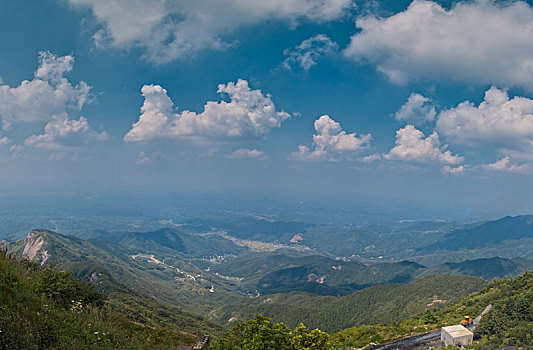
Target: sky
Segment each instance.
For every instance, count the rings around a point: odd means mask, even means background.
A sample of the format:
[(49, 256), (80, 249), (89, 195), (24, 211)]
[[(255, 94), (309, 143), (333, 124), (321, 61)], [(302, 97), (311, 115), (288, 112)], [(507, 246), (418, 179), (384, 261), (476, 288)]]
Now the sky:
[(533, 213), (533, 5), (525, 1), (479, 1), (242, 0), (111, 0), (4, 0), (0, 4), (0, 191), (32, 191), (64, 189), (146, 191), (188, 191), (201, 194), (220, 193), (282, 197), (334, 198), (404, 202), (413, 205), (473, 209), (499, 208), (502, 213)]

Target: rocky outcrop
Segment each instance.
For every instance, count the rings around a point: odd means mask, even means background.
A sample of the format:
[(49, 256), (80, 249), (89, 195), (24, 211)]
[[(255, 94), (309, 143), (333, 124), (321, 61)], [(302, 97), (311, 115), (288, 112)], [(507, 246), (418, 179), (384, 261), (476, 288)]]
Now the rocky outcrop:
[(31, 261), (39, 263), (42, 265), (49, 259), (49, 254), (43, 247), (45, 240), (41, 232), (32, 231), (27, 234), (24, 240), (24, 247), (22, 253), (22, 257)]

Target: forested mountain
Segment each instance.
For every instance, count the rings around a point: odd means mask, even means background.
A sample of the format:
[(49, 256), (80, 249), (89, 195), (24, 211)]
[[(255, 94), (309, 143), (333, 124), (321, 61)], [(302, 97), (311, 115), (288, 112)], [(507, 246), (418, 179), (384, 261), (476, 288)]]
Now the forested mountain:
[[(511, 259), (519, 257), (533, 260), (533, 217), (526, 215), (511, 217), (506, 217), (496, 220), (461, 224), (454, 222), (432, 221), (405, 221), (384, 225), (309, 225), (293, 222), (272, 221), (256, 218), (247, 218), (243, 224), (235, 220), (205, 220), (204, 232), (215, 231), (222, 231), (231, 236), (251, 240), (280, 244), (295, 248), (307, 248), (317, 253), (334, 258), (346, 258), (350, 260), (373, 261), (392, 261), (411, 260), (426, 266), (434, 266), (447, 262), (459, 262), (484, 258), (500, 257)], [(272, 234), (274, 228), (280, 229), (278, 234)]]
[(40, 264), (57, 263), (64, 269), (68, 269), (76, 276), (88, 281), (92, 281), (97, 289), (106, 293), (134, 292), (168, 306), (182, 308), (206, 316), (220, 300), (235, 302), (242, 297), (229, 281), (206, 272), (180, 257), (180, 252), (164, 247), (158, 255), (142, 254), (142, 245), (136, 253), (131, 255), (128, 247), (124, 248), (117, 244), (96, 244), (103, 241), (85, 241), (78, 238), (44, 230), (32, 230), (24, 239), (6, 244), (11, 251), (24, 258), (32, 260)]
[(360, 262), (354, 261), (341, 261), (318, 255), (303, 255), (271, 252), (273, 253), (250, 253), (229, 259), (212, 267), (211, 271), (224, 275), (237, 277), (242, 279), (241, 283), (251, 289), (256, 289), (262, 294), (271, 294), (295, 291), (305, 291), (323, 295), (344, 295), (373, 285), (410, 282), (425, 267), (415, 263), (406, 261), (394, 263), (381, 263), (368, 266)]
[(392, 284), (371, 287), (342, 297), (320, 296), (297, 292), (286, 294), (279, 294), (262, 297), (245, 306), (237, 305), (226, 305), (223, 309), (224, 318), (228, 319), (232, 318), (242, 320), (252, 317), (257, 313), (270, 317), (275, 321), (282, 321), (290, 327), (296, 327), (300, 321), (312, 328), (317, 328), (327, 331), (345, 328), (359, 324), (379, 322), (391, 322), (422, 313), (428, 309), (449, 304), (460, 297), (483, 288), (487, 282), (475, 277), (442, 275), (427, 277), (409, 284)]
[(371, 342), (378, 343), (389, 342), (412, 334), (421, 333), (447, 325), (458, 324), (464, 315), (470, 315), (474, 317), (480, 314), (488, 305), (492, 305), (492, 310), (483, 317), (474, 334), (473, 349), (496, 349), (510, 346), (530, 348), (533, 344), (531, 333), (533, 326), (533, 272), (527, 272), (513, 278), (505, 278), (494, 281), (478, 291), (463, 297), (457, 301), (442, 308), (435, 308), (415, 317), (406, 318), (397, 322), (387, 324), (380, 321), (373, 322), (373, 328), (369, 328), (368, 324), (350, 328), (333, 333), (331, 338), (338, 349), (348, 349), (352, 347), (364, 347)]
[[(323, 350), (336, 349), (373, 348), (377, 345), (391, 342), (401, 339), (405, 340), (402, 345), (389, 344), (389, 348), (408, 349), (415, 349), (433, 347), (440, 343), (439, 328), (446, 325), (458, 324), (464, 314), (477, 315), (483, 310), (483, 315), (478, 326), (474, 329), (474, 343), (467, 348), (476, 349), (521, 348), (527, 349), (533, 347), (533, 339), (530, 334), (533, 327), (533, 273), (529, 272), (511, 279), (496, 280), (486, 286), (481, 290), (441, 307), (432, 304), (427, 311), (414, 317), (401, 317), (392, 323), (389, 318), (375, 314), (369, 323), (336, 331), (328, 335), (318, 330), (310, 333), (301, 323), (293, 332), (283, 324), (276, 324), (270, 319), (259, 315), (244, 322), (237, 321), (230, 332), (214, 343), (216, 349), (245, 349), (251, 345), (258, 348), (267, 342), (276, 344), (275, 349), (301, 349), (293, 344), (307, 344), (306, 349), (318, 349)], [(426, 340), (418, 344), (409, 341), (409, 337)], [(388, 299), (396, 301), (401, 298), (390, 296)], [(391, 287), (392, 290), (401, 291), (395, 287)], [(388, 304), (386, 299), (381, 303)], [(313, 344), (321, 345), (313, 348)], [(441, 283), (443, 277), (438, 277)]]
[(513, 217), (509, 216), (496, 220), (467, 226), (453, 230), (447, 233), (440, 239), (432, 243), (417, 248), (410, 254), (410, 258), (423, 264), (435, 265), (441, 262), (458, 262), (480, 258), (501, 257), (510, 259), (518, 257), (533, 259), (533, 216), (527, 215)]
[[(361, 324), (418, 322), (423, 325), (434, 324), (434, 320), (449, 321), (453, 318), (450, 311), (439, 311), (468, 294), (483, 289), (485, 296), (474, 296), (472, 300), (492, 298), (498, 285), (493, 283), (489, 292), (484, 286), (493, 279), (520, 274), (533, 266), (533, 262), (522, 258), (508, 259), (499, 257), (476, 259), (427, 267), (411, 261), (366, 263), (328, 257), (311, 250), (294, 250), (289, 248), (256, 252), (239, 242), (215, 233), (199, 234), (172, 229), (166, 229), (144, 233), (134, 232), (98, 233), (88, 240), (44, 230), (33, 230), (24, 238), (18, 241), (3, 243), (13, 255), (31, 260), (43, 266), (51, 265), (72, 272), (73, 276), (89, 282), (99, 291), (107, 295), (106, 308), (131, 320), (152, 327), (178, 327), (181, 331), (191, 333), (198, 331), (219, 335), (237, 320), (245, 320), (259, 313), (295, 328), (301, 322), (312, 328), (316, 327), (329, 332)], [(513, 318), (515, 307), (507, 302), (494, 310)], [(468, 302), (457, 310), (476, 314), (479, 301), (473, 309)], [(347, 340), (350, 330), (332, 337), (356, 344), (359, 340)], [(408, 321), (414, 316), (422, 314), (426, 316)], [(510, 322), (521, 328), (522, 321)]]
[(468, 260), (458, 263), (447, 263), (424, 269), (418, 277), (440, 274), (447, 274), (464, 275), (477, 276), (491, 282), (494, 278), (513, 277), (521, 274), (529, 270), (533, 270), (533, 260), (529, 260), (521, 258), (509, 259), (498, 257), (494, 257), (492, 258), (483, 258), (472, 260)]
[[(5, 243), (13, 253), (41, 264), (58, 263), (61, 268), (72, 272), (74, 277), (89, 281), (99, 290), (110, 296), (110, 307), (127, 310), (130, 317), (148, 324), (158, 324), (168, 319), (160, 314), (179, 315), (170, 319), (177, 323), (190, 312), (201, 315), (199, 325), (205, 325), (202, 316), (221, 326), (230, 326), (229, 320), (242, 320), (260, 313), (295, 328), (301, 320), (309, 326), (329, 331), (376, 320), (395, 321), (421, 313), (429, 308), (442, 307), (454, 300), (481, 288), (486, 282), (478, 278), (451, 276), (451, 274), (477, 276), (487, 280), (520, 274), (533, 266), (532, 261), (520, 258), (513, 259), (497, 258), (476, 259), (427, 267), (411, 261), (366, 263), (328, 257), (311, 250), (294, 250), (289, 248), (258, 252), (223, 235), (185, 232), (173, 228), (143, 233), (135, 232), (98, 233), (88, 240), (44, 230), (33, 230), (22, 240)], [(206, 328), (219, 332), (211, 325)]]
[(533, 238), (533, 216), (529, 215), (523, 215), (514, 217), (509, 216), (493, 221), (491, 221), (470, 227), (454, 230), (446, 234), (442, 241), (419, 249), (422, 250), (452, 250), (475, 249), (500, 243), (504, 241), (513, 241), (530, 238)]
[(199, 235), (186, 232), (175, 229), (166, 228), (150, 232), (99, 232), (93, 236), (90, 240), (93, 244), (105, 247), (109, 249), (110, 246), (119, 247), (125, 254), (135, 254), (141, 252), (145, 253), (158, 254), (164, 252), (168, 254), (172, 253), (174, 254), (179, 253), (186, 257), (193, 257), (198, 258), (222, 255), (233, 255), (247, 252), (247, 248), (236, 244), (230, 240), (214, 234)]

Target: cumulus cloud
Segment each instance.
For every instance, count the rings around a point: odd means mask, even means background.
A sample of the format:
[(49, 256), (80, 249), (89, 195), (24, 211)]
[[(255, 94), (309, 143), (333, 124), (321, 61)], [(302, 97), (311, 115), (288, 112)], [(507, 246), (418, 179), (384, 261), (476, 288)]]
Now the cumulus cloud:
[(4, 129), (9, 129), (14, 122), (49, 121), (52, 116), (73, 111), (79, 111), (88, 101), (91, 87), (84, 82), (73, 85), (63, 76), (72, 70), (74, 61), (72, 56), (59, 57), (49, 52), (40, 52), (39, 57), (39, 65), (31, 81), (25, 80), (15, 87), (11, 87), (7, 85), (0, 85), (0, 115)]
[(528, 171), (528, 164), (520, 164), (511, 160), (509, 157), (505, 157), (493, 163), (484, 165), (482, 167), (489, 170), (505, 172), (522, 173)]
[(327, 115), (323, 115), (313, 123), (316, 133), (313, 137), (313, 143), (312, 147), (300, 145), (297, 152), (290, 153), (289, 159), (308, 161), (317, 161), (321, 160), (336, 161), (341, 159), (347, 154), (353, 154), (353, 153), (369, 147), (372, 136), (369, 134), (358, 135), (355, 133), (348, 134), (341, 128), (340, 124), (332, 119)]
[(533, 84), (533, 8), (523, 1), (498, 2), (489, 0), (457, 2), (448, 10), (433, 1), (414, 0), (406, 10), (386, 18), (379, 18), (375, 16), (365, 16), (357, 18), (356, 25), (360, 31), (352, 37), (350, 43), (344, 52), (346, 56), (356, 60), (372, 63), (394, 83), (403, 83), (418, 78), (452, 80), (523, 87), (532, 90)]
[(0, 146), (7, 145), (13, 142), (7, 137), (5, 135), (4, 137), (0, 137)]
[(287, 49), (284, 51), (284, 55), (288, 57), (283, 61), (283, 64), (286, 69), (291, 69), (292, 65), (297, 65), (302, 69), (307, 72), (312, 66), (316, 65), (318, 60), (323, 56), (335, 53), (339, 49), (338, 44), (332, 41), (329, 37), (324, 34), (320, 34), (307, 39), (297, 46), (293, 48)]
[(287, 22), (294, 26), (298, 21), (323, 22), (340, 18), (351, 5), (352, 0), (216, 0), (197, 0), (193, 1), (173, 0), (117, 0), (110, 2), (106, 0), (69, 0), (70, 4), (81, 5), (89, 8), (94, 16), (103, 24), (103, 28), (97, 31), (94, 36), (100, 45), (106, 41), (117, 47), (137, 46), (143, 48), (145, 58), (156, 63), (165, 63), (188, 55), (204, 48), (220, 49), (228, 46), (228, 42), (222, 39), (241, 27), (256, 24), (269, 19), (274, 19)]
[(264, 152), (264, 151), (256, 149), (250, 149), (240, 148), (228, 155), (229, 158), (240, 159), (266, 159), (267, 157)]
[(435, 119), (436, 113), (435, 107), (431, 103), (431, 99), (423, 96), (417, 93), (411, 93), (406, 103), (401, 107), (399, 111), (395, 113), (395, 118), (400, 121), (418, 125), (433, 121)]
[(366, 156), (361, 159), (364, 162), (372, 162), (377, 161), (382, 159), (382, 155), (378, 153), (374, 153), (376, 154), (373, 154)]
[(434, 132), (426, 138), (423, 133), (412, 125), (408, 125), (396, 132), (396, 146), (383, 156), (385, 159), (392, 160), (412, 161), (416, 162), (427, 163), (456, 164), (463, 162), (463, 157), (453, 154), (447, 149), (447, 145), (441, 146), (440, 140), (438, 134)]
[(159, 158), (162, 152), (160, 151), (156, 151), (151, 153), (147, 153), (143, 151), (141, 151), (135, 160), (135, 164), (142, 165), (140, 164), (145, 164), (153, 162), (155, 159)]
[(123, 139), (130, 142), (151, 140), (156, 138), (225, 140), (232, 139), (254, 139), (266, 137), (273, 128), (278, 128), (290, 115), (283, 111), (277, 111), (270, 95), (264, 94), (259, 90), (252, 90), (249, 86), (247, 81), (240, 79), (236, 83), (220, 84), (218, 88), (218, 93), (229, 97), (230, 101), (210, 101), (205, 104), (203, 112), (197, 113), (186, 110), (180, 113), (176, 113), (173, 108), (173, 102), (168, 96), (166, 90), (158, 85), (145, 85), (142, 89), (142, 93), (145, 99), (139, 119)]
[(442, 172), (446, 174), (448, 174), (455, 175), (464, 173), (466, 169), (464, 165), (461, 165), (457, 167), (452, 167), (448, 165), (446, 165), (442, 167)]
[(86, 118), (82, 117), (77, 120), (70, 119), (65, 113), (61, 115), (54, 116), (52, 121), (48, 122), (45, 127), (44, 134), (38, 135), (33, 135), (27, 138), (24, 143), (27, 146), (38, 148), (52, 149), (69, 148), (76, 148), (85, 145), (90, 141), (96, 140), (100, 141), (109, 140), (109, 135), (105, 132), (96, 132), (90, 127)]
[(438, 117), (437, 130), (451, 142), (473, 146), (487, 146), (503, 150), (508, 149), (512, 150), (531, 151), (533, 142), (533, 100), (522, 97), (509, 98), (508, 93), (504, 90), (493, 87), (485, 92), (484, 101), (477, 106), (473, 103), (468, 101), (460, 103), (457, 107), (441, 111)]
[(13, 159), (18, 159), (27, 157), (26, 156), (24, 150), (24, 146), (15, 144), (11, 146), (9, 150)]

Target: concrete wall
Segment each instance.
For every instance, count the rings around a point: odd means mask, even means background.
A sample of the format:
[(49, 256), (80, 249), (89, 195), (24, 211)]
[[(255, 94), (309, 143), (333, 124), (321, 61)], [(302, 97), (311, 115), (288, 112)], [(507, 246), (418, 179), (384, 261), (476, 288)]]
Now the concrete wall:
[(441, 340), (444, 342), (445, 346), (451, 345), (460, 346), (467, 346), (472, 344), (473, 338), (473, 333), (464, 327), (460, 325), (444, 327), (441, 330)]

